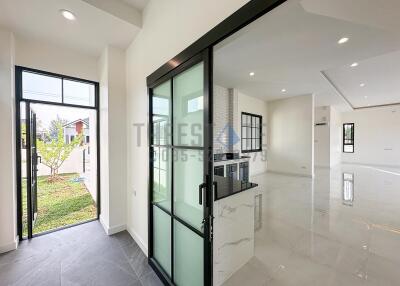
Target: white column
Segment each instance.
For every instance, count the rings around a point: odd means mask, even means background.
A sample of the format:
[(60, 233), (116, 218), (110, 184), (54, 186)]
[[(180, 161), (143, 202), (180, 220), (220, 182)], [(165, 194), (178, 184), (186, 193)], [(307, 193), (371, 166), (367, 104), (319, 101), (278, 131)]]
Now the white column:
[(125, 51), (110, 46), (105, 49), (99, 62), (100, 78), (100, 154), (101, 160), (100, 164), (101, 184), (101, 221), (107, 233), (112, 234), (126, 229), (126, 210), (127, 206), (126, 199), (126, 170), (127, 160), (126, 151), (127, 147), (126, 142), (126, 97), (125, 74)]
[(0, 165), (0, 253), (16, 249), (18, 242), (17, 234), (16, 211), (16, 176), (15, 169), (16, 165), (15, 160), (15, 103), (14, 80), (14, 37), (11, 32), (0, 30), (0, 135), (0, 156), (1, 160)]

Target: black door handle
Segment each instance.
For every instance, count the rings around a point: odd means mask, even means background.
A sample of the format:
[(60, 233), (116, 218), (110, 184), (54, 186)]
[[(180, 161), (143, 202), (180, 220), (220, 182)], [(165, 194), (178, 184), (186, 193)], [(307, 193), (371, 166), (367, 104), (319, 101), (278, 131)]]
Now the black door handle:
[(217, 196), (217, 182), (215, 181), (213, 182), (214, 190), (214, 201)]
[(203, 188), (205, 187), (205, 183), (203, 183), (199, 185), (199, 190), (198, 188), (199, 192), (199, 204), (202, 205), (203, 203)]

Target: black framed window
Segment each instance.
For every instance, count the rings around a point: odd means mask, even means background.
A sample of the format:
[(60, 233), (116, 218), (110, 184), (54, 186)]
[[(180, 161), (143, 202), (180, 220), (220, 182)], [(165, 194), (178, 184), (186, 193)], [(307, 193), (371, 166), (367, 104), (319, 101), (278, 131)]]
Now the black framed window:
[(354, 153), (354, 123), (347, 123), (343, 124), (343, 152), (346, 153)]
[(22, 99), (32, 100), (33, 101), (52, 102), (56, 103), (81, 106), (94, 107), (96, 106), (96, 95), (95, 97), (96, 88), (95, 83), (81, 80), (68, 78), (61, 76), (48, 73), (33, 71), (29, 69), (24, 69), (22, 72), (22, 79), (23, 83), (22, 88)]
[(257, 152), (262, 151), (262, 116), (250, 113), (242, 112), (241, 117), (241, 145), (242, 153)]

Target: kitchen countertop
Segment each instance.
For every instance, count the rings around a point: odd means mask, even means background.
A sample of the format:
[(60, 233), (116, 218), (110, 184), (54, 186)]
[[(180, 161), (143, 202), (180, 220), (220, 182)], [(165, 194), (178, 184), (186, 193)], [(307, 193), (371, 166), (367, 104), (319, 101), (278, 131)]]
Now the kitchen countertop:
[(214, 176), (214, 181), (217, 183), (217, 187), (215, 192), (215, 196), (214, 200), (216, 201), (236, 194), (256, 187), (258, 186), (258, 184), (236, 180), (231, 178), (218, 176)]
[(248, 156), (241, 156), (238, 158), (224, 159), (218, 160), (214, 160), (214, 162), (220, 162), (231, 161), (243, 159), (250, 159), (250, 157)]

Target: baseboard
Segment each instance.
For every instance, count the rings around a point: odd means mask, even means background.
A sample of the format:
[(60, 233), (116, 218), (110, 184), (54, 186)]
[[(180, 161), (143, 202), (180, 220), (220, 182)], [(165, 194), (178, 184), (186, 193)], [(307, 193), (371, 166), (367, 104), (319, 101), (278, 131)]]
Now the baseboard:
[(126, 225), (124, 224), (120, 224), (122, 225), (118, 225), (110, 227), (109, 228), (107, 234), (110, 235), (112, 235), (120, 232), (126, 230)]
[(15, 250), (17, 249), (19, 242), (19, 237), (17, 236), (14, 241), (15, 242), (8, 243), (10, 244), (1, 245), (0, 248), (0, 253), (4, 253)]
[(311, 175), (307, 174), (302, 174), (287, 172), (277, 171), (271, 170), (266, 171), (269, 173), (273, 173), (276, 174), (292, 176), (299, 177), (314, 178), (314, 174)]
[(107, 235), (112, 235), (122, 231), (126, 230), (126, 225), (124, 224), (113, 226), (108, 226), (104, 221), (104, 220), (100, 214), (100, 219), (99, 219), (102, 226)]
[(250, 174), (249, 176), (252, 177), (257, 176), (263, 174), (267, 172), (267, 169), (264, 170)]
[(400, 165), (391, 165), (377, 164), (363, 163), (347, 162), (341, 162), (342, 165), (351, 165), (364, 166), (379, 167), (396, 168), (400, 168)]
[(139, 246), (145, 255), (148, 256), (148, 249), (146, 245), (137, 233), (131, 227), (127, 227), (127, 230), (135, 241)]

